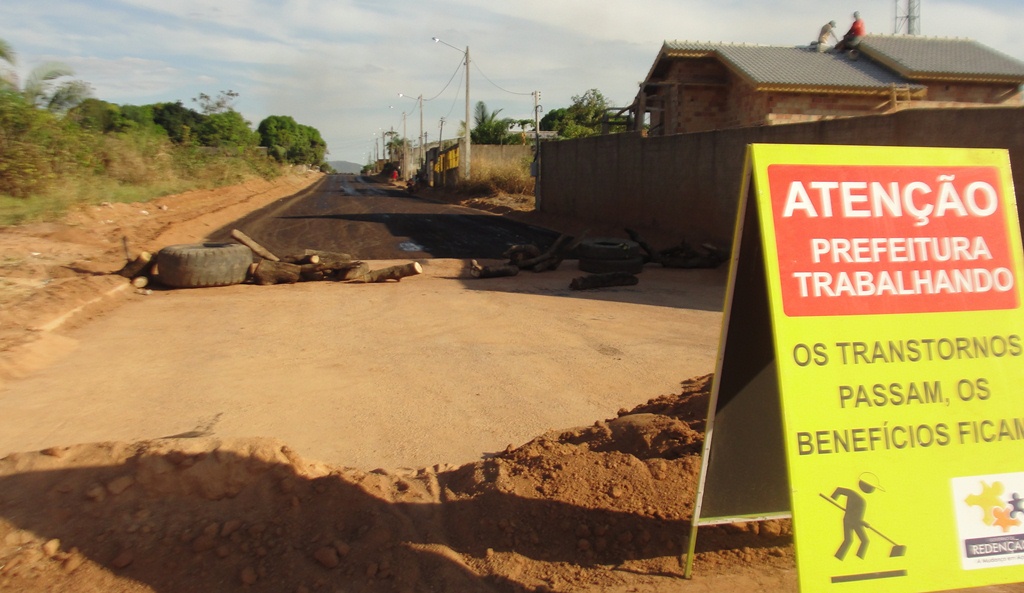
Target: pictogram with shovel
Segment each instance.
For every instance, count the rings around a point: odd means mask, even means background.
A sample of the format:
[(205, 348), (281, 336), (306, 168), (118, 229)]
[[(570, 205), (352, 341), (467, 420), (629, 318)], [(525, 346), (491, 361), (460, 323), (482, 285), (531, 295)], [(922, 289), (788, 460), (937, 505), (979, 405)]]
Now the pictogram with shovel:
[[(866, 501), (860, 493), (848, 488), (838, 487), (833, 493), (831, 497), (818, 493), (822, 498), (844, 512), (843, 522), (844, 532), (844, 540), (835, 554), (836, 559), (844, 560), (855, 537), (860, 541), (856, 554), (861, 560), (865, 557), (868, 545), (868, 539), (865, 530), (867, 528), (893, 545), (888, 557), (903, 557), (906, 552), (906, 546), (897, 543), (867, 523), (864, 519), (866, 508)], [(858, 489), (865, 494), (870, 494), (876, 490), (885, 491), (878, 484), (877, 477), (869, 473), (864, 473), (858, 483)], [(847, 502), (845, 507), (835, 501), (839, 496), (846, 496)]]

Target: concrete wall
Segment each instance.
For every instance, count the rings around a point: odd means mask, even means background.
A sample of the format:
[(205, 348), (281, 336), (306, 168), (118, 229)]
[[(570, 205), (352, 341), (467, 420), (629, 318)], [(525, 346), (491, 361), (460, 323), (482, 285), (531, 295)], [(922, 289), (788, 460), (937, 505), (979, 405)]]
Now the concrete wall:
[(538, 205), (542, 211), (623, 226), (648, 226), (678, 234), (692, 244), (707, 241), (721, 245), (731, 244), (746, 148), (749, 143), (762, 143), (1009, 148), (1015, 188), (1024, 188), (1024, 108), (977, 108), (940, 110), (910, 110), (884, 115), (646, 138), (634, 133), (543, 143)]
[[(485, 172), (489, 167), (503, 165), (507, 163), (516, 164), (532, 161), (533, 153), (532, 145), (478, 145), (474, 144), (471, 148), (471, 174)], [(428, 170), (432, 172), (431, 183), (436, 187), (455, 187), (463, 177), (461, 153), (464, 142), (460, 139), (458, 143), (441, 151), (436, 147), (430, 149), (427, 154)]]

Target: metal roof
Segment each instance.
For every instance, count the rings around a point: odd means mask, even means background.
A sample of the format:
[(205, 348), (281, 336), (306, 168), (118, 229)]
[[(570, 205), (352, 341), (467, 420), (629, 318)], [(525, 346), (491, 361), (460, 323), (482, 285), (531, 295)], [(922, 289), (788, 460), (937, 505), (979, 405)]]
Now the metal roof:
[(717, 57), (737, 74), (759, 87), (845, 89), (851, 92), (877, 92), (897, 84), (917, 91), (926, 87), (913, 81), (929, 79), (998, 80), (1024, 82), (1024, 64), (971, 40), (871, 35), (863, 39), (860, 59), (854, 60), (843, 54), (829, 52), (819, 53), (812, 47), (789, 47), (681, 41), (665, 41), (661, 56), (673, 58)]
[(933, 78), (937, 75), (942, 78), (984, 79), (1001, 78), (1024, 82), (1024, 63), (969, 39), (933, 38), (910, 36), (892, 36), (868, 35), (862, 42), (862, 49), (865, 53), (908, 78)]

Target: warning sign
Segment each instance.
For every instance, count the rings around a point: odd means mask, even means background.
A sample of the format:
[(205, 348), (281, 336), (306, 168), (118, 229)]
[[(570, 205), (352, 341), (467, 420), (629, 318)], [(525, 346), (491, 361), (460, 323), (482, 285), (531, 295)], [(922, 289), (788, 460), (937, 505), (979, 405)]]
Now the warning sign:
[(1024, 499), (1024, 456), (1024, 315), (1022, 311), (1022, 248), (1006, 151), (860, 147), (753, 146), (751, 153), (773, 328), (800, 581), (806, 590), (920, 591), (1024, 581), (1024, 552), (1012, 552), (1024, 533), (1024, 510), (1013, 496)]
[[(766, 437), (764, 443), (782, 442), (801, 589), (809, 591), (932, 591), (1024, 581), (1024, 258), (1007, 151), (992, 150), (831, 146), (751, 145), (749, 155), (726, 312), (709, 427), (694, 525), (706, 523), (701, 508), (721, 506), (725, 490), (716, 490), (722, 460), (732, 458), (728, 434), (742, 428), (714, 421), (716, 410), (743, 417), (725, 406), (731, 401), (757, 401), (766, 410), (776, 403), (781, 410), (780, 438)], [(741, 314), (743, 275), (760, 278), (767, 287), (764, 325), (753, 318), (746, 327), (767, 327), (771, 352), (755, 357), (778, 382), (770, 387), (749, 378), (732, 386), (725, 370), (744, 366), (728, 343), (731, 318)], [(751, 512), (773, 517), (786, 510), (775, 504), (765, 510), (733, 505), (722, 510), (735, 518)], [(726, 447), (716, 457), (716, 440)]]
[(932, 167), (771, 165), (767, 170), (776, 235), (784, 309), (788, 316), (906, 313), (1017, 308), (1018, 302), (1011, 256), (1005, 205), (1000, 200), (999, 170), (995, 167)]

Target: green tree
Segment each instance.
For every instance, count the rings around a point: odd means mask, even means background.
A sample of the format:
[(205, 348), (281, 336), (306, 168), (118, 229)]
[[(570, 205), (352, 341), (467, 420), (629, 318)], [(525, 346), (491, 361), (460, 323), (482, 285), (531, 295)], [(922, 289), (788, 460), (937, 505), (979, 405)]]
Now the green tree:
[(81, 80), (71, 79), (73, 72), (69, 67), (57, 62), (48, 62), (34, 68), (19, 91), (17, 74), (12, 70), (16, 62), (16, 53), (7, 41), (0, 40), (0, 59), (8, 64), (8, 68), (0, 76), (0, 90), (4, 89), (21, 93), (27, 103), (38, 108), (42, 108), (55, 113), (64, 113), (90, 96), (91, 88), (89, 84)]
[(251, 129), (250, 123), (240, 114), (236, 111), (230, 110), (209, 114), (199, 124), (196, 130), (196, 137), (201, 145), (212, 147), (228, 147), (249, 148), (259, 145), (260, 135)]
[(152, 106), (153, 119), (154, 123), (164, 129), (171, 140), (178, 144), (191, 144), (195, 142), (194, 130), (200, 127), (206, 116), (184, 106), (180, 100), (173, 103), (160, 103)]
[(318, 165), (322, 163), (326, 152), (326, 145), (317, 129), (297, 123), (291, 116), (269, 116), (259, 123), (257, 130), (260, 138), (259, 145), (267, 148), (270, 155), (280, 162), (295, 164), (305, 164)]
[(499, 118), (498, 116), (502, 110), (489, 111), (485, 103), (481, 101), (476, 104), (474, 112), (474, 127), (471, 131), (471, 141), (476, 144), (510, 144), (516, 140), (509, 130), (514, 120), (510, 118)]
[(201, 113), (207, 115), (222, 113), (233, 110), (234, 101), (238, 98), (239, 93), (231, 90), (226, 91), (220, 91), (216, 97), (211, 97), (204, 93), (200, 93), (198, 97), (192, 99), (193, 102), (199, 104)]
[(386, 144), (386, 149), (392, 161), (401, 162), (403, 159), (406, 143), (406, 139), (402, 138), (396, 133), (390, 133), (390, 137)]
[[(607, 100), (598, 89), (590, 89), (582, 95), (572, 96), (572, 104), (567, 108), (554, 109), (548, 112), (541, 121), (541, 130), (557, 131), (562, 138), (574, 138), (598, 135), (602, 133), (602, 128), (610, 108)], [(624, 131), (625, 127), (620, 121), (611, 127), (612, 132)]]
[(0, 73), (0, 90), (4, 90), (5, 88), (16, 89), (17, 85), (17, 78), (13, 68), (15, 60), (15, 53), (10, 44), (0, 38), (0, 62), (6, 62), (6, 65)]

